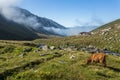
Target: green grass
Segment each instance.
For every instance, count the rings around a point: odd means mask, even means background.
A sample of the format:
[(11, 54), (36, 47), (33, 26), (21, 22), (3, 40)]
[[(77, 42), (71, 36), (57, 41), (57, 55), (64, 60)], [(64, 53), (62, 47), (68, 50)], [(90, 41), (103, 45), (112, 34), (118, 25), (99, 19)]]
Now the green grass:
[[(119, 80), (120, 74), (120, 70), (119, 65), (120, 67), (120, 61), (118, 57), (112, 56), (107, 55), (107, 67), (105, 68), (100, 65), (102, 64), (87, 65), (85, 64), (85, 60), (90, 54), (82, 52), (74, 51), (72, 52), (64, 52), (64, 55), (61, 57), (56, 58), (49, 61), (43, 63), (34, 67), (31, 69), (24, 71), (17, 73), (19, 74), (14, 74), (13, 76), (9, 76), (8, 75), (7, 80), (11, 79), (12, 80), (29, 80), (27, 79), (32, 80), (92, 80), (90, 79), (95, 80)], [(77, 56), (76, 58), (72, 60), (68, 57), (73, 54)]]
[[(79, 49), (81, 47), (85, 47), (91, 45), (101, 49), (105, 49), (106, 48), (111, 51), (115, 52), (120, 53), (120, 45), (119, 47), (120, 43), (120, 19), (117, 20), (112, 22), (104, 25), (90, 32), (95, 33), (89, 36), (82, 36), (78, 35), (69, 37), (58, 38), (46, 39), (40, 39), (34, 40), (34, 42), (39, 43), (44, 43), (49, 45), (53, 45), (57, 47), (61, 47), (59, 46), (65, 47), (74, 46)], [(107, 31), (105, 31), (105, 29), (110, 29)]]
[(44, 43), (49, 45), (53, 45), (57, 47), (61, 46), (65, 48), (65, 47), (74, 46), (79, 49), (81, 47), (83, 47), (91, 45), (96, 47), (100, 49), (104, 49), (106, 48), (111, 51), (120, 53), (120, 45), (119, 47), (120, 43), (120, 34), (118, 29), (116, 33), (116, 31), (114, 32), (110, 31), (112, 32), (108, 33), (108, 35), (101, 35), (95, 34), (88, 36), (74, 36), (62, 38), (58, 38), (48, 39), (49, 40), (45, 39), (47, 40), (42, 39), (38, 40), (40, 39), (34, 41), (34, 42), (39, 43)]
[[(1, 79), (8, 80), (119, 80), (120, 74), (120, 67), (119, 69), (120, 63), (120, 59), (119, 57), (107, 55), (107, 67), (103, 68), (101, 64), (86, 65), (85, 62), (86, 58), (90, 56), (90, 54), (85, 52), (77, 51), (56, 50), (52, 50), (36, 52), (33, 51), (38, 49), (37, 48), (36, 46), (27, 46), (22, 44), (27, 43), (29, 42), (16, 42), (16, 44), (12, 44), (14, 43), (10, 41), (9, 40), (7, 44), (1, 43), (2, 44), (1, 51), (3, 48), (3, 50), (7, 47), (9, 47), (8, 51), (5, 53), (0, 55), (0, 74)], [(19, 56), (22, 54), (23, 54), (23, 49), (25, 49), (26, 48), (32, 48), (32, 49), (29, 53), (28, 51), (24, 57)], [(49, 53), (49, 55), (44, 56), (40, 56), (40, 54), (46, 54), (44, 53)], [(70, 59), (71, 54), (76, 56), (74, 59)], [(53, 54), (57, 52), (61, 55), (60, 56), (55, 54)], [(11, 47), (8, 46), (13, 46)], [(12, 48), (12, 52), (11, 50)]]
[[(97, 47), (101, 49), (107, 48), (115, 52), (120, 52), (120, 46), (119, 48), (120, 43), (119, 40), (120, 36), (118, 35), (117, 40), (114, 33), (107, 33), (111, 35), (106, 36), (100, 35), (82, 36), (74, 36), (62, 38), (43, 39), (39, 40), (29, 41), (7, 41), (1, 40), (0, 43), (0, 79), (5, 80), (119, 80), (120, 78), (120, 58), (116, 56), (107, 55), (107, 67), (102, 67), (102, 65), (98, 63), (99, 64), (95, 64), (87, 65), (85, 64), (85, 60), (91, 55), (89, 53), (80, 51), (79, 49), (80, 47), (92, 45)], [(34, 51), (39, 49), (37, 48), (40, 43), (44, 43), (48, 45), (49, 46), (55, 46), (56, 48), (61, 47), (66, 48), (71, 46), (75, 46), (78, 50), (69, 51), (65, 50), (58, 50), (60, 49), (44, 51), (42, 50), (38, 52), (36, 52)], [(71, 54), (77, 56), (73, 59), (70, 59)], [(113, 38), (113, 40), (109, 40), (108, 38), (110, 38), (112, 34)], [(46, 54), (47, 52), (47, 55), (43, 56), (39, 56), (42, 54)], [(30, 48), (30, 51), (26, 52), (23, 51), (25, 50), (29, 50)], [(54, 54), (57, 52), (59, 54)], [(118, 31), (116, 34), (119, 34)]]

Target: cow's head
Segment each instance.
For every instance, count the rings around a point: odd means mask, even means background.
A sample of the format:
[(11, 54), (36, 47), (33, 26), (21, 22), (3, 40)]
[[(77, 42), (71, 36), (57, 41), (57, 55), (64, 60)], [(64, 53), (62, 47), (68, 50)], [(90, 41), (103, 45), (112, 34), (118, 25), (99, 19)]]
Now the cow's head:
[(89, 64), (91, 62), (91, 58), (87, 58), (86, 60), (86, 64)]

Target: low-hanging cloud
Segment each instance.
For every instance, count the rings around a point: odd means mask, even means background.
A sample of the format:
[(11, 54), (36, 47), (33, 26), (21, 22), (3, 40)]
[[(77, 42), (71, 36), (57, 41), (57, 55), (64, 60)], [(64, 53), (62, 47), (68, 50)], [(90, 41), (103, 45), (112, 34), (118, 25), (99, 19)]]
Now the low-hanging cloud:
[(77, 35), (81, 32), (88, 32), (95, 29), (96, 28), (104, 24), (104, 23), (101, 19), (97, 18), (92, 18), (88, 21), (83, 23), (77, 19), (76, 22), (78, 26), (70, 27), (66, 29), (62, 29), (51, 27), (44, 27), (44, 29), (48, 30), (46, 31), (51, 31), (58, 34), (68, 36)]
[[(80, 26), (76, 27), (71, 27), (66, 29), (62, 29), (53, 27), (44, 27), (45, 30), (54, 32), (54, 33), (66, 36), (78, 35), (80, 32), (88, 32), (96, 28), (96, 26), (91, 26), (93, 27), (89, 26)], [(90, 27), (90, 28), (89, 29), (89, 27)]]
[(11, 20), (18, 23), (23, 24), (27, 26), (31, 26), (31, 27), (35, 28), (39, 26), (41, 26), (41, 24), (37, 21), (36, 17), (30, 16), (31, 17), (26, 17), (26, 15), (22, 12), (21, 11), (21, 10), (15, 7), (21, 0), (0, 0), (0, 14), (3, 15), (6, 19)]
[[(34, 16), (29, 16), (29, 17), (24, 14), (26, 13), (24, 13), (19, 9), (14, 6), (18, 6), (16, 5), (20, 3), (20, 1), (23, 1), (21, 0), (0, 0), (0, 14), (4, 16), (6, 19), (11, 20), (20, 24), (24, 24), (25, 26), (29, 26), (35, 29), (38, 29), (36, 28), (41, 27), (41, 23), (39, 22), (38, 21), (36, 17)], [(95, 27), (102, 24), (102, 21), (101, 20), (96, 18), (93, 18), (89, 21), (81, 24), (81, 21), (77, 20), (77, 22), (79, 25), (75, 27), (71, 28), (63, 29), (53, 27), (55, 26), (47, 27), (42, 26), (45, 30), (56, 33), (62, 35), (70, 36), (72, 35), (76, 35), (80, 33), (81, 32), (85, 31), (89, 31), (95, 28), (97, 28)]]

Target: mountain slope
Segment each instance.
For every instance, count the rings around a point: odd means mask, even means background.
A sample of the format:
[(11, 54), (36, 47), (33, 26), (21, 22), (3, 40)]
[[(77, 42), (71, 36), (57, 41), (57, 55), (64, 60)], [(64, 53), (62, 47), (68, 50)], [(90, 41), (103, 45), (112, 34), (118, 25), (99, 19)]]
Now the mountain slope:
[(119, 19), (117, 20), (116, 20), (107, 24), (104, 25), (92, 31), (93, 35), (94, 35), (99, 39), (102, 41), (99, 41), (103, 43), (101, 44), (99, 44), (99, 47), (101, 45), (105, 48), (109, 48), (108, 49), (113, 51), (118, 52), (120, 53), (120, 49), (119, 51), (120, 47), (119, 44), (120, 46), (120, 19)]
[(38, 38), (40, 36), (37, 36), (37, 34), (28, 29), (24, 26), (16, 23), (12, 21), (7, 20), (2, 16), (0, 14), (0, 39), (7, 40), (30, 40)]
[(54, 45), (60, 47), (58, 46), (62, 46), (63, 48), (67, 46), (74, 46), (78, 49), (81, 49), (82, 47), (95, 46), (95, 47), (103, 50), (103, 49), (107, 49), (114, 52), (120, 53), (120, 20), (116, 20), (116, 21), (111, 22), (100, 27), (90, 32), (93, 34), (89, 35), (79, 35), (68, 37), (63, 38), (59, 38), (44, 40), (36, 40), (36, 42), (40, 42), (38, 41), (45, 43), (45, 44)]
[[(100, 28), (98, 28), (94, 30), (90, 32), (93, 32), (95, 34), (103, 34), (108, 33), (119, 34), (120, 28), (120, 19), (114, 21), (99, 27)], [(118, 37), (119, 37), (119, 36), (118, 35)]]
[(35, 15), (28, 11), (24, 9), (16, 7), (16, 10), (23, 14), (25, 14), (23, 15), (27, 18), (33, 18), (35, 21), (37, 25), (38, 26), (34, 26), (34, 27), (31, 25), (28, 26), (32, 28), (37, 32), (42, 34), (51, 35), (59, 35), (59, 34), (54, 32), (50, 30), (45, 29), (47, 28), (51, 28), (62, 29), (67, 29), (65, 27), (61, 25), (50, 19), (44, 18), (45, 17), (40, 17), (36, 15)]
[[(39, 24), (41, 24), (36, 27), (32, 26), (33, 25), (28, 25), (20, 23), (18, 23), (14, 20), (7, 19), (6, 17), (1, 14), (0, 15), (0, 39), (3, 40), (32, 40), (38, 38), (43, 38), (47, 36), (42, 36), (42, 34), (45, 35), (55, 35), (60, 36), (60, 35), (54, 32), (46, 30), (46, 29), (43, 28), (46, 27), (52, 27), (56, 28), (65, 29), (65, 27), (49, 19), (40, 17), (37, 16), (24, 9), (19, 8), (15, 8), (22, 13), (21, 16), (25, 15), (24, 16), (23, 23), (24, 21), (24, 19), (27, 18), (29, 19), (29, 17), (33, 17), (35, 18), (37, 22), (36, 21), (36, 25), (38, 21)], [(17, 21), (18, 19), (19, 21), (18, 16), (14, 16), (14, 19), (15, 17)]]

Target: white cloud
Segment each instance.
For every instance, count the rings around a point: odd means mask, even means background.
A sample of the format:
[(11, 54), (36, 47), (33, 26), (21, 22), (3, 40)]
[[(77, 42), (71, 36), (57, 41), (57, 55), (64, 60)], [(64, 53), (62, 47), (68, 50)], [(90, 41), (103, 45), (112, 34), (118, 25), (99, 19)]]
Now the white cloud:
[(93, 17), (87, 20), (83, 21), (79, 19), (77, 19), (75, 20), (78, 27), (79, 26), (99, 26), (104, 24), (104, 23), (101, 19), (96, 17), (97, 16), (93, 16)]
[(88, 20), (84, 21), (81, 20), (77, 19), (76, 18), (76, 23), (77, 25), (73, 27), (70, 27), (66, 29), (62, 29), (51, 27), (44, 27), (45, 30), (54, 32), (59, 34), (62, 35), (70, 36), (79, 34), (81, 32), (88, 32), (104, 24), (104, 22), (100, 19), (96, 17), (94, 17), (90, 19), (87, 21)]
[(81, 32), (88, 32), (96, 28), (96, 26), (80, 26), (78, 27), (72, 27), (65, 29), (56, 28), (52, 27), (44, 27), (45, 30), (49, 31), (62, 35), (68, 36), (77, 35)]
[(0, 8), (4, 8), (3, 9), (11, 6), (15, 6), (19, 3), (21, 3), (19, 2), (23, 0), (0, 0)]
[[(21, 0), (0, 0), (0, 14), (1, 14), (6, 18), (15, 22), (29, 26), (33, 27), (35, 30), (36, 28), (41, 26), (40, 22), (37, 21), (36, 17), (26, 17), (24, 13), (23, 13), (19, 10), (18, 10), (13, 7), (18, 5)], [(62, 29), (51, 27), (47, 28), (49, 27), (44, 27), (44, 29), (48, 31), (52, 31), (59, 34), (64, 35), (70, 36), (71, 35), (76, 35), (83, 31), (89, 31), (95, 28), (95, 26), (101, 26), (99, 25), (103, 24), (102, 20), (99, 19), (94, 17), (95, 18), (92, 18), (89, 20), (85, 22), (80, 21), (79, 19), (77, 20), (76, 21), (79, 27), (70, 28), (66, 29)]]
[(27, 26), (31, 26), (31, 27), (35, 28), (39, 26), (41, 26), (41, 24), (37, 21), (36, 17), (31, 17), (33, 16), (29, 17), (26, 17), (24, 13), (20, 12), (22, 11), (14, 7), (17, 6), (18, 2), (19, 4), (21, 0), (0, 0), (0, 14), (2, 14), (6, 19), (11, 20), (18, 23), (23, 24)]

